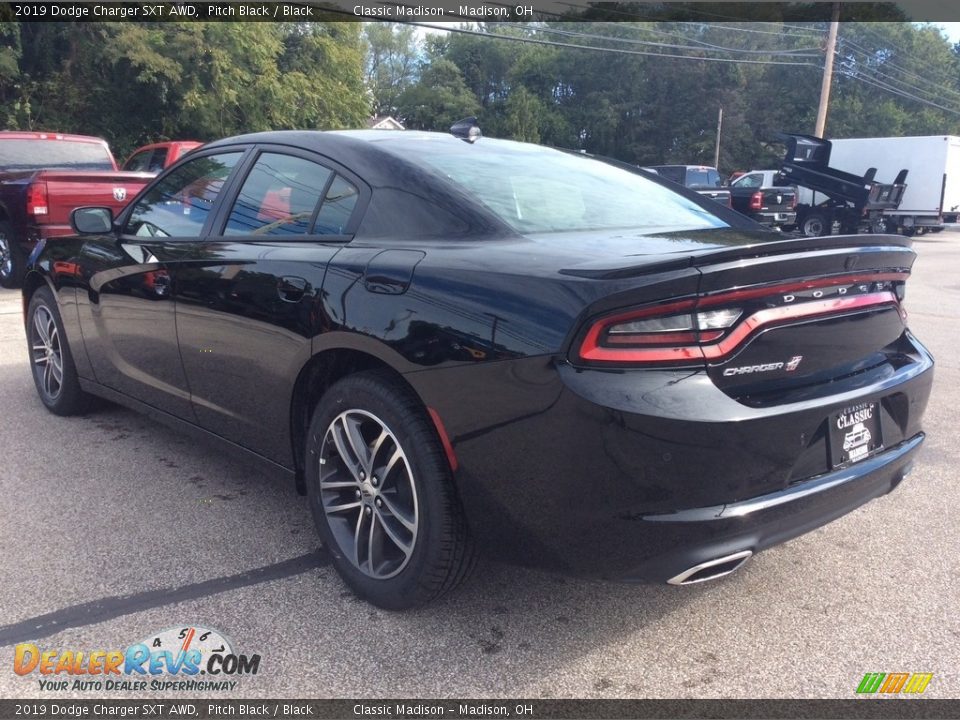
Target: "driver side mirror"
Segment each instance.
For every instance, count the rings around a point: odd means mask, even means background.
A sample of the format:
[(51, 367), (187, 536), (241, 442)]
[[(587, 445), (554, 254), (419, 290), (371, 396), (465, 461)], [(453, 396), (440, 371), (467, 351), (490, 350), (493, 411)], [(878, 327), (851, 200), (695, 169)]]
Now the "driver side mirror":
[(113, 217), (111, 208), (99, 207), (84, 207), (73, 210), (70, 216), (70, 223), (74, 231), (81, 235), (110, 233), (113, 226)]

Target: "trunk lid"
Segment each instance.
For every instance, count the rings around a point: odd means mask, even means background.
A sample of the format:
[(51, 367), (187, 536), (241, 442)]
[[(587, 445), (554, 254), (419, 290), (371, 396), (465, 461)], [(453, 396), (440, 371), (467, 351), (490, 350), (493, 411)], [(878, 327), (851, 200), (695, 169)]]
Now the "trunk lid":
[[(677, 238), (683, 250), (673, 255), (649, 255), (628, 264), (595, 261), (561, 271), (568, 274), (607, 280), (644, 277), (671, 268), (678, 271), (685, 265), (699, 273), (695, 301), (667, 304), (653, 312), (637, 297), (636, 313), (622, 305), (605, 319), (594, 316), (588, 331), (580, 334), (580, 361), (600, 360), (602, 364), (683, 364), (704, 366), (714, 383), (727, 394), (746, 403), (762, 404), (795, 392), (817, 393), (815, 388), (900, 362), (900, 346), (906, 328), (903, 307), (904, 285), (916, 256), (902, 236), (866, 235), (801, 238), (758, 243), (755, 235), (717, 231), (703, 234), (704, 245), (697, 249), (689, 232)], [(671, 344), (665, 328), (676, 331), (677, 342)], [(604, 341), (615, 352), (603, 352)], [(686, 328), (680, 317), (691, 318)]]

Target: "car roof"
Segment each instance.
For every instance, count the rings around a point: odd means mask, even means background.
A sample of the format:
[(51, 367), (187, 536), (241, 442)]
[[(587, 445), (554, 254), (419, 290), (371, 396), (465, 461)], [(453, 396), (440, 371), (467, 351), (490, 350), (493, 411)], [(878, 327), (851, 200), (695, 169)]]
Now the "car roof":
[(396, 186), (400, 172), (406, 180), (412, 180), (414, 175), (432, 174), (435, 180), (440, 176), (424, 168), (422, 164), (409, 159), (427, 146), (441, 153), (444, 148), (457, 151), (469, 146), (481, 156), (494, 149), (516, 148), (550, 153), (562, 151), (533, 144), (485, 137), (471, 144), (448, 133), (417, 131), (366, 130), (310, 131), (295, 130), (262, 132), (236, 136), (208, 143), (202, 147), (204, 151), (245, 144), (278, 145), (312, 151), (329, 158), (355, 173), (372, 186)]
[(81, 142), (108, 145), (105, 139), (99, 137), (49, 132), (44, 132), (14, 131), (6, 130), (0, 132), (0, 140), (19, 140), (42, 139), (56, 140), (72, 142)]

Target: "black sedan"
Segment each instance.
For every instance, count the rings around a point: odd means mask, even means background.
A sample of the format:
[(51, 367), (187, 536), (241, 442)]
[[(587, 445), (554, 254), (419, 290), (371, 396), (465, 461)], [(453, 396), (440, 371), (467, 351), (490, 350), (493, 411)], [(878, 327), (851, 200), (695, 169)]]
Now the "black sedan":
[(455, 586), (468, 573), (477, 549), (519, 562), (614, 579), (685, 584), (725, 576), (758, 551), (824, 524), (893, 489), (906, 475), (923, 440), (921, 420), (931, 387), (933, 359), (907, 329), (903, 290), (915, 257), (905, 237), (868, 235), (785, 240), (716, 203), (658, 178), (582, 156), (520, 143), (430, 132), (268, 132), (211, 142), (159, 176), (116, 218), (100, 207), (74, 211), (76, 237), (47, 240), (33, 255), (22, 293), (34, 382), (44, 405), (61, 416), (83, 412), (92, 396), (104, 397), (216, 441), (296, 483), (309, 499), (318, 530), (346, 584), (365, 599), (389, 609), (421, 605)]

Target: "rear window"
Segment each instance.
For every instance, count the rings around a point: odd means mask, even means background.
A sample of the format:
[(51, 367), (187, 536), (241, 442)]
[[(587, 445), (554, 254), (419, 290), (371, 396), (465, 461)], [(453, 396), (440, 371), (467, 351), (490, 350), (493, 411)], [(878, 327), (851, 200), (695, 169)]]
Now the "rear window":
[(422, 151), (405, 153), (406, 158), (439, 172), (461, 187), (517, 231), (526, 233), (622, 229), (637, 229), (657, 232), (727, 227), (726, 223), (694, 202), (639, 174), (590, 158), (516, 142), (481, 139), (476, 145), (425, 143)]
[(52, 169), (91, 171), (113, 171), (114, 167), (111, 156), (105, 146), (99, 143), (75, 142), (51, 139), (4, 139), (0, 135), (0, 168), (6, 171)]
[(722, 180), (717, 170), (705, 168), (688, 168), (686, 175), (686, 185), (689, 187), (722, 187)]

